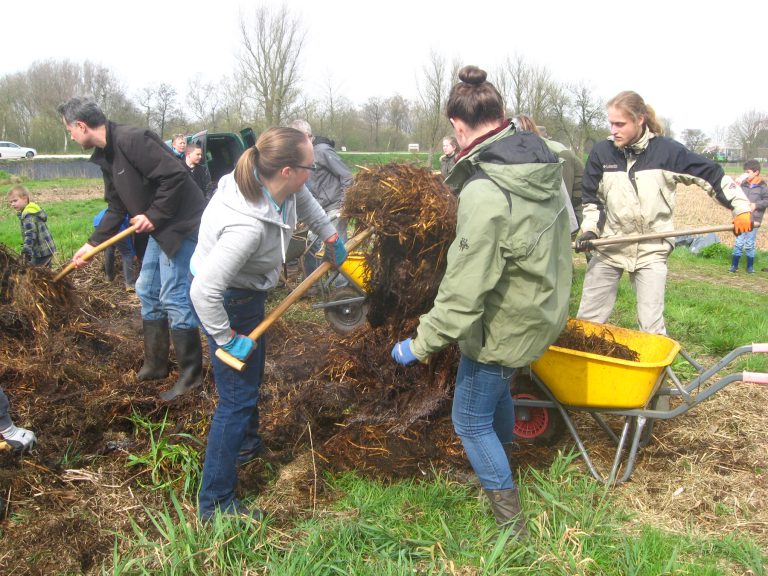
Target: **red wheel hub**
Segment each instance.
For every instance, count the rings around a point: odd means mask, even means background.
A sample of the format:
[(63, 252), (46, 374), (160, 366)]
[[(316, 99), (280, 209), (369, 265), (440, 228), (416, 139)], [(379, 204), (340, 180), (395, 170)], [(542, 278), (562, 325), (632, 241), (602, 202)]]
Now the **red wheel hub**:
[[(514, 425), (514, 434), (520, 438), (527, 439), (534, 439), (543, 434), (547, 429), (549, 425), (549, 415), (546, 408), (532, 407), (525, 407), (529, 417), (524, 420), (516, 418)], [(517, 399), (540, 400), (535, 395), (524, 393), (513, 395)]]

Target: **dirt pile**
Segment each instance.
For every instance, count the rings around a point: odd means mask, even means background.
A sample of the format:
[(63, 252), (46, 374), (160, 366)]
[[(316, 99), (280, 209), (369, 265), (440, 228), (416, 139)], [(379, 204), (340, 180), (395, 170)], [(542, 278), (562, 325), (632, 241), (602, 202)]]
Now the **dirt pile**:
[[(277, 438), (295, 437), (308, 427), (312, 429), (316, 448), (331, 468), (366, 470), (388, 476), (411, 476), (426, 460), (447, 457), (440, 444), (456, 444), (456, 438), (442, 426), (439, 439), (434, 438), (433, 422), (446, 416), (458, 361), (458, 351), (454, 345), (433, 356), (427, 364), (404, 368), (395, 364), (389, 356), (394, 342), (415, 333), (418, 316), (431, 308), (445, 268), (447, 250), (455, 233), (456, 199), (440, 178), (425, 169), (406, 164), (389, 164), (360, 172), (348, 193), (343, 210), (344, 215), (357, 221), (359, 231), (373, 226), (377, 233), (367, 246), (369, 325), (346, 338), (331, 338), (327, 352), (328, 358), (306, 383), (299, 385), (284, 408), (273, 406), (266, 412), (287, 410), (277, 426), (269, 431)], [(454, 448), (453, 453), (463, 458), (459, 450)]]

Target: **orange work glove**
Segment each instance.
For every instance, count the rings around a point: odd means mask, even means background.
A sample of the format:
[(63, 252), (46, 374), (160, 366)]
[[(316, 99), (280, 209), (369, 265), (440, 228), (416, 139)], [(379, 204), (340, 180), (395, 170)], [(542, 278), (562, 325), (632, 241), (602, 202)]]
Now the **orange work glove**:
[(749, 232), (753, 229), (752, 220), (752, 216), (751, 212), (745, 212), (736, 216), (733, 221), (734, 229), (734, 234), (738, 236), (739, 235), (744, 233)]

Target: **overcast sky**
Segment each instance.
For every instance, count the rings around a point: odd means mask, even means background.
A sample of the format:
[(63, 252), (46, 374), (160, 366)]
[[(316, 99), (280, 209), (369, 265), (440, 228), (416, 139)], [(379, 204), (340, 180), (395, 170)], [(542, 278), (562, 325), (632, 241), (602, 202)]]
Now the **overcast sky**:
[[(357, 105), (373, 96), (388, 97), (396, 93), (415, 99), (419, 73), (429, 61), (431, 49), (463, 64), (476, 64), (492, 73), (506, 58), (521, 55), (529, 64), (547, 67), (557, 82), (583, 82), (604, 100), (627, 88), (638, 92), (662, 116), (670, 119), (677, 135), (687, 128), (698, 128), (710, 133), (719, 127), (726, 127), (748, 110), (768, 111), (768, 80), (765, 75), (766, 39), (765, 0), (733, 0), (723, 3), (682, 0), (646, 0), (638, 3), (609, 0), (454, 1), (406, 0), (290, 0), (285, 3), (301, 21), (307, 33), (302, 60), (302, 86), (310, 96), (318, 98), (329, 81)], [(196, 0), (71, 3), (60, 0), (3, 0), (3, 46), (0, 75), (26, 70), (33, 61), (48, 59), (91, 60), (111, 68), (132, 95), (145, 85), (167, 82), (184, 92), (191, 78), (217, 80), (234, 69), (239, 40), (237, 27), (240, 10), (253, 10), (260, 0)], [(283, 1), (267, 0), (263, 3), (279, 6)]]

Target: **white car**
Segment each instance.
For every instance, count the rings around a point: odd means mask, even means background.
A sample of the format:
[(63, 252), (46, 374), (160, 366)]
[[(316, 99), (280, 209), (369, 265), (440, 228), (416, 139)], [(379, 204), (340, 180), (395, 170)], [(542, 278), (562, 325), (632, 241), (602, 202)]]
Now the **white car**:
[(31, 158), (36, 155), (36, 150), (32, 148), (23, 147), (8, 141), (0, 141), (0, 158), (4, 159), (13, 158)]

